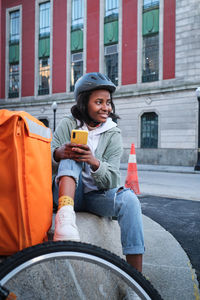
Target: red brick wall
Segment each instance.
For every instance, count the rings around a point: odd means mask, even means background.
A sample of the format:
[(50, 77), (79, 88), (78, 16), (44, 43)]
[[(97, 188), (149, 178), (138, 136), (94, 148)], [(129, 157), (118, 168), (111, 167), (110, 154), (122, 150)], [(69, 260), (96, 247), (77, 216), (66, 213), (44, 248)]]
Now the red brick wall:
[(52, 92), (55, 93), (61, 93), (66, 91), (66, 47), (67, 25), (67, 1), (65, 0), (60, 0), (58, 1), (54, 1), (53, 16), (53, 66), (52, 73), (53, 71), (52, 80)]
[(164, 20), (163, 41), (163, 79), (166, 79), (175, 78), (175, 11), (176, 1), (174, 0), (166, 0), (168, 1), (164, 1)]
[(87, 3), (87, 68), (86, 66), (87, 72), (98, 72), (99, 70), (99, 12), (100, 8), (99, 7), (99, 0), (88, 0)]
[(124, 0), (123, 2), (122, 0), (123, 6), (122, 10), (123, 14), (122, 19), (123, 20), (122, 29), (122, 85), (132, 84), (137, 83), (137, 0)]
[(34, 70), (35, 64), (34, 66), (35, 54), (35, 0), (30, 0), (28, 1), (21, 1), (23, 2), (22, 11), (22, 97), (29, 96), (33, 96), (34, 94)]

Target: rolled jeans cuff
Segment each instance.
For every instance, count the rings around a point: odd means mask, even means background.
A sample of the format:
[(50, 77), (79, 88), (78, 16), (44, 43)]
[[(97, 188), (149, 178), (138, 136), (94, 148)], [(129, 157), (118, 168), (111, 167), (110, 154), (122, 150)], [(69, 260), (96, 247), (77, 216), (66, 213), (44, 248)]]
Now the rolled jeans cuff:
[(128, 248), (124, 247), (123, 249), (123, 253), (124, 255), (133, 254), (144, 254), (145, 250), (144, 246), (133, 246), (135, 247), (130, 247)]
[(78, 184), (79, 176), (82, 169), (82, 163), (78, 163), (73, 160), (69, 159), (62, 159), (59, 164), (58, 171), (57, 175), (55, 179), (55, 182), (58, 186), (59, 180), (60, 178), (64, 176), (72, 177), (75, 181), (76, 183), (76, 187)]

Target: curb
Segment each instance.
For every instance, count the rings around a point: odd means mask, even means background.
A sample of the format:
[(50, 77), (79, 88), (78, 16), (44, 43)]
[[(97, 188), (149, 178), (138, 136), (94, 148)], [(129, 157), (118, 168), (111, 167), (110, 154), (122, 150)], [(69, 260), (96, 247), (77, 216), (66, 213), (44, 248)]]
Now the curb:
[[(191, 174), (200, 174), (200, 171), (195, 171), (193, 167), (179, 166), (171, 166), (153, 165), (145, 165), (137, 164), (137, 170), (139, 171), (143, 171), (160, 172), (176, 173)], [(127, 170), (128, 166), (128, 164), (126, 163), (121, 163), (120, 168), (120, 170)]]

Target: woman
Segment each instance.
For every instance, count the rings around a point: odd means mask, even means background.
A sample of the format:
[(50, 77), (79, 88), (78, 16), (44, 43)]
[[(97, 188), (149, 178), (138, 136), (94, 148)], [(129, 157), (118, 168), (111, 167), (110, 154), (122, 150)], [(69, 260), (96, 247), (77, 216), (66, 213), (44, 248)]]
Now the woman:
[[(56, 175), (54, 189), (54, 201), (58, 201), (58, 211), (56, 215), (54, 240), (80, 240), (78, 229), (76, 225), (74, 211), (87, 211), (102, 216), (116, 216), (121, 229), (121, 237), (123, 253), (129, 263), (141, 272), (142, 270), (142, 255), (144, 252), (144, 244), (141, 211), (140, 204), (135, 194), (130, 189), (126, 189), (120, 186), (120, 174), (119, 170), (121, 157), (123, 149), (121, 135), (120, 131), (116, 123), (112, 121), (112, 118), (117, 118), (112, 98), (112, 93), (117, 89), (107, 76), (100, 73), (88, 73), (83, 76), (76, 82), (74, 91), (76, 103), (71, 110), (72, 115), (64, 118), (57, 127), (52, 142), (53, 166), (53, 173)], [(88, 141), (87, 145), (77, 145), (70, 143), (71, 130), (77, 128), (88, 131)], [(59, 195), (56, 195), (56, 189), (59, 189)]]

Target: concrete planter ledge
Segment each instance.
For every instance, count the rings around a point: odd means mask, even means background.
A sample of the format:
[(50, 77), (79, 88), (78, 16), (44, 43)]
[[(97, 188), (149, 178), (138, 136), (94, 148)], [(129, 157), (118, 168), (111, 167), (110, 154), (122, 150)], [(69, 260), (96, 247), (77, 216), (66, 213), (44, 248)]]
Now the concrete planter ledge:
[[(121, 241), (120, 234), (120, 229), (117, 221), (109, 218), (104, 217), (100, 217), (92, 214), (83, 212), (78, 212), (80, 213), (76, 213), (76, 223), (78, 227), (80, 235), (81, 241), (87, 243), (95, 245), (110, 251), (123, 258), (126, 258), (122, 253)], [(49, 239), (53, 239), (53, 236), (55, 224), (55, 214), (53, 214), (53, 218), (52, 225), (51, 229), (49, 233)]]
[[(144, 232), (145, 242), (145, 249), (143, 268), (143, 274), (148, 277), (151, 282), (165, 300), (177, 299), (186, 300), (196, 300), (199, 293), (198, 283), (195, 272), (192, 268), (189, 258), (181, 246), (173, 236), (156, 222), (149, 218), (143, 215)], [(108, 250), (113, 253), (125, 259), (122, 253), (120, 238), (120, 229), (117, 221), (106, 218), (99, 217), (89, 213), (76, 213), (76, 222), (80, 232), (81, 242), (89, 243)], [(51, 237), (53, 237), (55, 215), (53, 215), (53, 222), (50, 232)]]

